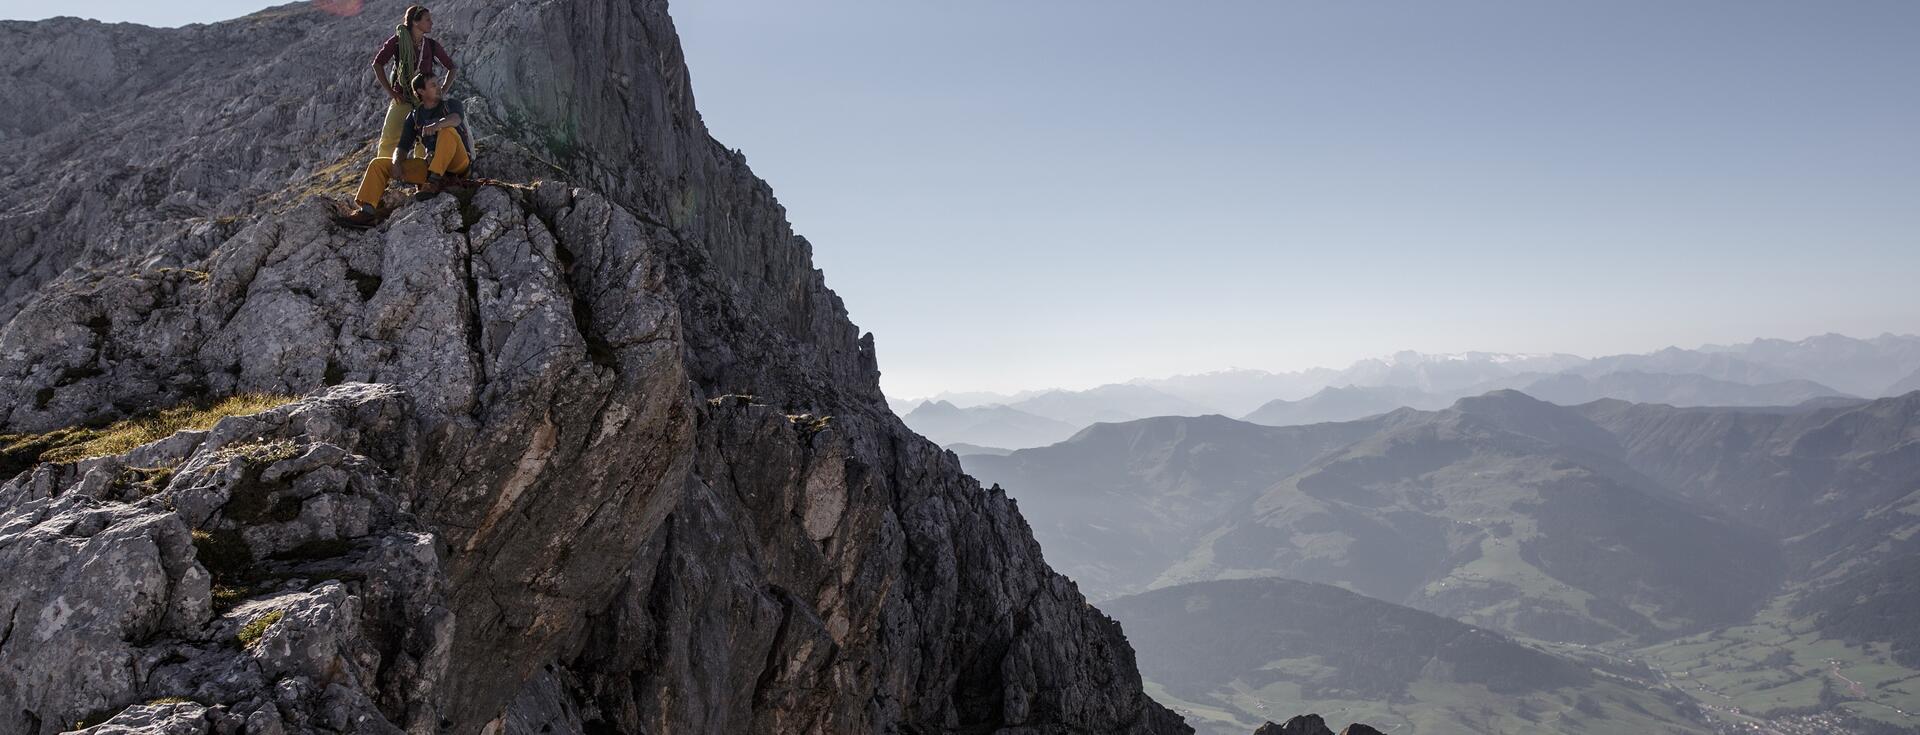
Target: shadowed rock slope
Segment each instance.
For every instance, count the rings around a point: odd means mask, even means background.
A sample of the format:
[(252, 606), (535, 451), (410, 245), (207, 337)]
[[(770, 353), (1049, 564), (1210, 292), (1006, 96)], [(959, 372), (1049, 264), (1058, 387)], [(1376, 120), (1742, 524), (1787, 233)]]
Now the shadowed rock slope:
[(0, 431), (12, 440), (247, 391), (308, 395), (305, 400), (110, 456), (34, 466), (0, 486), (0, 734), (40, 735), (112, 718), (96, 732), (600, 733), (729, 732), (1177, 733), (1188, 728), (1144, 696), (1125, 637), (1046, 564), (1011, 500), (966, 478), (951, 456), (907, 430), (884, 406), (871, 337), (858, 333), (765, 184), (701, 124), (665, 2), (452, 0), (433, 6), (442, 37), (457, 53), (484, 174), (540, 184), (410, 204), (367, 233), (334, 229), (305, 196), (349, 187), (368, 153), (381, 108), (364, 77), (365, 53), (388, 31), (402, 4), (376, 1), (350, 19), (294, 4), (226, 23), (165, 30), (67, 20), (0, 24), (0, 127), (10, 142), (0, 158)]

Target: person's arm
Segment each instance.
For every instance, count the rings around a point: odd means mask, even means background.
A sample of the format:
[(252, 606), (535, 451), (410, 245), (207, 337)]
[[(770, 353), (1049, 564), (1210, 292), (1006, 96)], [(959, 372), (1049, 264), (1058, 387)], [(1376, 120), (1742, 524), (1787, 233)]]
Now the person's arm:
[(437, 133), (440, 129), (456, 128), (462, 123), (462, 116), (456, 113), (451, 113), (423, 127), (423, 132), (430, 133)]
[(408, 101), (402, 93), (391, 84), (386, 66), (397, 53), (397, 38), (389, 38), (380, 48), (373, 59), (371, 65), (373, 75), (377, 86), (396, 102), (407, 103)]
[(423, 133), (436, 133), (442, 129), (457, 129), (463, 121), (463, 107), (459, 101), (450, 99), (443, 102), (448, 114), (423, 127)]
[(401, 93), (390, 84), (387, 78), (388, 74), (383, 66), (378, 65), (371, 68), (377, 86), (388, 96), (396, 102), (409, 103)]
[(433, 43), (433, 50), (436, 58), (447, 70), (441, 89), (443, 95), (450, 95), (455, 81), (457, 69), (443, 44), (436, 39)]

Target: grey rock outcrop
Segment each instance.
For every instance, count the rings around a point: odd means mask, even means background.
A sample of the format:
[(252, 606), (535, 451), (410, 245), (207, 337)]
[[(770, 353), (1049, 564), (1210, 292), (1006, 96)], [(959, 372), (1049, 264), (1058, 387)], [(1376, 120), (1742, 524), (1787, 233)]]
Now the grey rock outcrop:
[[(130, 702), (177, 700), (122, 713), (91, 732), (198, 732), (252, 722), (247, 731), (345, 729), (342, 723), (404, 721), (434, 698), (453, 632), (435, 540), (412, 515), (397, 507), (393, 458), (411, 444), (408, 401), (392, 388), (354, 383), (259, 415), (227, 418), (209, 431), (184, 432), (124, 454), (35, 468), (0, 487), (0, 564), (12, 581), (0, 590), (0, 612), (9, 621), (4, 660), (0, 658), (0, 711), (22, 713), (7, 732), (56, 731), (112, 713)], [(215, 599), (243, 597), (244, 602), (217, 610)]]
[[(0, 489), (0, 734), (58, 732), (86, 722), (94, 733), (846, 732), (1175, 733), (1189, 729), (1145, 696), (1125, 636), (1045, 562), (1012, 501), (964, 476), (953, 456), (908, 431), (883, 403), (872, 337), (858, 333), (768, 188), (700, 123), (665, 2), (450, 0), (433, 9), (459, 59), (485, 174), (529, 183), (408, 205), (366, 233), (334, 229), (306, 196), (343, 185), (367, 152), (379, 107), (360, 69), (401, 4), (375, 1), (351, 19), (294, 4), (222, 24), (163, 30), (65, 20), (0, 25), (0, 89), (54, 101), (0, 115), (0, 171), (0, 434), (45, 432), (243, 391), (307, 395), (304, 400), (106, 457), (34, 467)], [(112, 98), (116, 112), (68, 125)], [(83, 59), (70, 48), (98, 43), (108, 51)], [(137, 480), (165, 467), (164, 485)]]
[(1277, 724), (1270, 721), (1255, 730), (1254, 735), (1334, 735), (1332, 731), (1318, 714), (1308, 714), (1291, 717), (1286, 722)]
[[(1292, 717), (1283, 724), (1267, 722), (1255, 730), (1254, 735), (1334, 735), (1333, 731), (1327, 726), (1323, 718), (1316, 714), (1310, 714)], [(1340, 731), (1339, 735), (1380, 735), (1380, 731), (1364, 724), (1354, 723)]]

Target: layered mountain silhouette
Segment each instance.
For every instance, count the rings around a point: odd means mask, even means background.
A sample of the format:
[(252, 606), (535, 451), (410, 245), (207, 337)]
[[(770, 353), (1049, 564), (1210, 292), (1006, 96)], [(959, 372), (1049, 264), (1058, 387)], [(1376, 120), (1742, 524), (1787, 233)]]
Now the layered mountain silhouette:
[(1050, 391), (1007, 404), (1011, 408), (1081, 427), (1095, 423), (1124, 421), (1159, 416), (1198, 416), (1216, 412), (1207, 406), (1150, 387), (1126, 384), (1112, 384), (1081, 391)]
[(1736, 355), (1749, 362), (1773, 367), (1854, 395), (1876, 397), (1899, 395), (1920, 387), (1900, 389), (1898, 381), (1920, 368), (1920, 337), (1886, 334), (1867, 339), (1858, 339), (1830, 333), (1800, 340), (1758, 339), (1746, 344), (1702, 347), (1702, 351)]
[[(1840, 717), (1883, 715), (1898, 723), (1907, 681), (1920, 679), (1919, 597), (1920, 541), (1920, 392), (1871, 401), (1827, 396), (1791, 406), (1680, 407), (1605, 399), (1568, 408), (1512, 391), (1496, 391), (1435, 411), (1400, 409), (1354, 421), (1271, 427), (1217, 417), (1157, 419), (1094, 427), (1061, 444), (963, 460), (975, 476), (1010, 489), (1028, 515), (1049, 557), (1098, 602), (1218, 580), (1284, 578), (1323, 583), (1500, 633), (1551, 643), (1555, 654), (1604, 651), (1611, 665), (1642, 656), (1661, 662), (1664, 681), (1699, 699), (1704, 717), (1733, 718), (1732, 701), (1750, 715), (1821, 711), (1849, 698), (1868, 703)], [(1134, 636), (1160, 635), (1133, 626)]]
[[(1459, 399), (1501, 389), (1519, 389), (1539, 399), (1568, 406), (1604, 399), (1683, 406), (1792, 406), (1811, 400), (1890, 396), (1920, 388), (1920, 337), (1887, 335), (1865, 340), (1829, 334), (1798, 341), (1762, 339), (1746, 345), (1670, 348), (1650, 353), (1586, 358), (1560, 354), (1469, 353), (1436, 355), (1408, 352), (1357, 362), (1342, 370), (1320, 368), (1290, 373), (1238, 370), (1132, 381), (1081, 391), (1057, 390), (1004, 395), (978, 392), (941, 394), (960, 409), (1006, 406), (1081, 428), (1094, 423), (1157, 416), (1219, 414), (1275, 426), (1354, 420), (1402, 408), (1438, 410)], [(944, 427), (910, 420), (908, 424), (934, 435)], [(1027, 448), (1044, 444), (1007, 442), (996, 446)], [(921, 404), (894, 404), (902, 415)], [(957, 441), (987, 445), (991, 442), (963, 438)]]
[(1690, 373), (1657, 373), (1634, 371), (1617, 371), (1591, 376), (1569, 373), (1544, 377), (1527, 384), (1522, 390), (1531, 396), (1557, 404), (1571, 406), (1603, 399), (1690, 407), (1697, 406), (1746, 407), (1753, 406), (1792, 406), (1819, 399), (1852, 397), (1813, 381), (1797, 379), (1757, 384), (1738, 383)]
[(1568, 410), (1509, 391), (1463, 401), (1445, 412), (1393, 414), (1378, 433), (1330, 453), (1264, 491), (1160, 577), (1163, 582), (1247, 576), (1278, 576), (1340, 584), (1375, 597), (1539, 638), (1595, 643), (1625, 638), (1650, 639), (1741, 619), (1753, 613), (1775, 583), (1774, 551), (1756, 534), (1662, 496), (1653, 483), (1607, 455), (1612, 437)]
[(968, 445), (991, 447), (1026, 447), (1052, 444), (1070, 437), (1079, 430), (1079, 426), (1033, 414), (1008, 406), (996, 405), (961, 408), (947, 401), (928, 401), (902, 416), (903, 421), (923, 436), (950, 448)]
[(964, 466), (984, 483), (998, 483), (1016, 494), (1051, 562), (1074, 579), (1094, 601), (1144, 589), (1220, 523), (1269, 486), (1286, 478), (1321, 454), (1366, 437), (1377, 429), (1366, 422), (1305, 427), (1262, 427), (1217, 416), (1188, 418), (1166, 417), (1090, 427), (1068, 441), (1047, 448), (1019, 450), (1003, 456), (967, 455)]
[(1351, 420), (1387, 413), (1399, 408), (1437, 409), (1451, 402), (1443, 396), (1410, 387), (1388, 386), (1365, 387), (1351, 385), (1343, 387), (1329, 387), (1298, 401), (1273, 400), (1243, 417), (1246, 422), (1272, 426), (1287, 426)]
[(1896, 395), (1908, 393), (1915, 391), (1920, 391), (1920, 370), (1916, 370), (1915, 372), (1901, 379), (1888, 388), (1886, 393), (1890, 395)]

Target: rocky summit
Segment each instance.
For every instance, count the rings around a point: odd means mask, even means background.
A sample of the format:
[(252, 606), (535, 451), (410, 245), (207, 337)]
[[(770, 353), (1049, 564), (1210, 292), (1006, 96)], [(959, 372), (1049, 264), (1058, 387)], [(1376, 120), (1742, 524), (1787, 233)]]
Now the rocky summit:
[[(1254, 731), (1254, 735), (1336, 735), (1327, 725), (1322, 717), (1316, 714), (1294, 716), (1283, 723), (1267, 722)], [(1365, 724), (1355, 723), (1340, 731), (1339, 735), (1381, 735), (1380, 731)]]
[[(0, 514), (0, 734), (97, 733), (1190, 733), (1182, 721), (1147, 698), (1122, 631), (1049, 567), (1012, 501), (964, 476), (954, 457), (906, 429), (884, 404), (872, 337), (857, 331), (765, 183), (705, 130), (664, 0), (452, 0), (433, 4), (437, 36), (454, 51), (481, 175), (511, 183), (399, 206), (367, 232), (337, 228), (314, 199), (347, 191), (370, 155), (385, 102), (367, 81), (366, 59), (398, 18), (403, 4), (374, 0), (353, 16), (326, 12), (361, 3), (291, 4), (225, 23), (165, 30), (68, 19), (0, 26), (0, 433), (7, 453)], [(119, 447), (96, 443), (238, 395), (262, 403)]]

